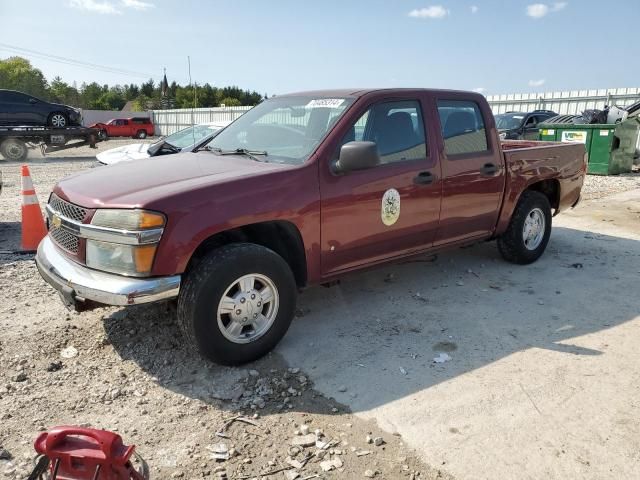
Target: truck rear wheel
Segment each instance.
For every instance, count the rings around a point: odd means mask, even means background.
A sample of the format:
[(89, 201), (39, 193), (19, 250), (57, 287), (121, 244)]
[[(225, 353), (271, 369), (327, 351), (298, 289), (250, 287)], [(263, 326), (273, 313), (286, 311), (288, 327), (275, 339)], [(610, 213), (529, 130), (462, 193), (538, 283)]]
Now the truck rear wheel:
[(271, 250), (255, 244), (240, 243), (223, 246), (211, 252), (188, 273), (181, 287), (178, 299), (178, 322), (187, 342), (201, 354), (216, 363), (227, 365), (237, 365), (256, 360), (272, 350), (286, 333), (294, 316), (297, 291), (294, 276), (288, 264), (277, 254)]
[(548, 198), (540, 192), (534, 191), (524, 191), (515, 209), (507, 230), (497, 241), (499, 250), (503, 258), (510, 262), (523, 265), (533, 263), (544, 253), (550, 237), (552, 222), (551, 208)]
[(139, 130), (136, 135), (137, 138), (140, 139), (145, 139), (147, 136), (147, 132), (144, 130)]
[(26, 159), (28, 155), (28, 149), (26, 145), (22, 140), (15, 138), (9, 138), (4, 140), (0, 146), (0, 152), (5, 159), (13, 161), (22, 161)]

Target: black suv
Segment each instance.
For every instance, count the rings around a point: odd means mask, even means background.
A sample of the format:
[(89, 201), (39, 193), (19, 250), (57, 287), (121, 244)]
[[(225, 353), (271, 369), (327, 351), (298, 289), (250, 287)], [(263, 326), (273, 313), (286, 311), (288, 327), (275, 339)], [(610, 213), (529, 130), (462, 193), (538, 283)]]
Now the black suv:
[(69, 106), (47, 102), (23, 93), (11, 90), (0, 90), (0, 125), (28, 125), (49, 126), (59, 128), (63, 128), (72, 125), (79, 125), (81, 121), (81, 115), (79, 110)]
[(543, 122), (549, 118), (558, 115), (550, 110), (535, 110), (527, 113), (523, 112), (508, 112), (501, 114), (495, 115), (496, 124), (501, 140), (505, 139), (514, 140), (538, 140), (538, 124)]

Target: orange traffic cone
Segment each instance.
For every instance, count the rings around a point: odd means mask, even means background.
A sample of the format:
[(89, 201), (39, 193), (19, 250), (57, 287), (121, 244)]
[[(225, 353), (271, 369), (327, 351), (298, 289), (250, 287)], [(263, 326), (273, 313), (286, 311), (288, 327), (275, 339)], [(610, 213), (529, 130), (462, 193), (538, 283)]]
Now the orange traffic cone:
[(35, 251), (43, 238), (48, 234), (45, 225), (39, 203), (31, 178), (28, 166), (22, 165), (22, 226), (21, 249), (24, 251)]

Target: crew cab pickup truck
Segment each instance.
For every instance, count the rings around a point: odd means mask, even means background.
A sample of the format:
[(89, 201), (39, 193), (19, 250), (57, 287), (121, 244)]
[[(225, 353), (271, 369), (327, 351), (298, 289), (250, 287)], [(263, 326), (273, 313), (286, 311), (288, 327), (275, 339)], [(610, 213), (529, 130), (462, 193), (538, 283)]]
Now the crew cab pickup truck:
[(500, 253), (509, 263), (528, 264), (542, 256), (550, 237), (552, 216), (578, 203), (587, 165), (584, 145), (517, 141), (500, 143), (490, 107), (480, 94), (455, 91), (416, 89), (380, 90), (335, 90), (282, 95), (266, 100), (233, 122), (199, 151), (117, 164), (91, 170), (62, 180), (54, 188), (47, 206), (49, 233), (39, 246), (36, 261), (43, 278), (61, 293), (68, 306), (89, 307), (95, 304), (126, 305), (177, 299), (177, 318), (188, 345), (216, 363), (239, 364), (253, 360), (270, 351), (285, 334), (294, 315), (297, 291), (308, 285), (332, 283), (344, 274), (408, 256), (495, 239)]
[(143, 139), (149, 136), (153, 136), (155, 128), (151, 120), (146, 117), (135, 117), (131, 118), (110, 119), (107, 123), (94, 123), (89, 128), (94, 128), (99, 130), (100, 139), (104, 140), (110, 137), (130, 137)]

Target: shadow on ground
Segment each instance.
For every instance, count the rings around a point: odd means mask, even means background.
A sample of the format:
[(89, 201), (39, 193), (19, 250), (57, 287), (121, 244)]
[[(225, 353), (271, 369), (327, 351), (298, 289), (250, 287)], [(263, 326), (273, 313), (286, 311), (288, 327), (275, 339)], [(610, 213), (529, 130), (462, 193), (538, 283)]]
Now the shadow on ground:
[[(347, 277), (339, 286), (328, 289), (314, 286), (299, 297), (299, 314), (287, 335), (273, 354), (247, 367), (264, 371), (283, 358), (289, 366), (301, 368), (322, 391), (349, 405), (353, 411), (364, 411), (383, 405), (481, 368), (504, 357), (532, 348), (553, 350), (567, 355), (596, 356), (602, 352), (574, 344), (571, 339), (625, 323), (640, 314), (637, 298), (629, 294), (630, 285), (640, 270), (640, 246), (638, 241), (564, 228), (555, 228), (547, 253), (531, 266), (513, 266), (500, 260), (494, 243), (487, 243), (441, 255), (434, 261), (413, 261)], [(104, 325), (109, 339), (122, 358), (134, 360), (163, 386), (187, 396), (213, 402), (225, 395), (232, 396), (238, 381), (246, 375), (246, 369), (220, 367), (206, 362), (195, 353), (186, 349), (173, 319), (175, 312), (171, 304), (120, 310), (104, 320)], [(442, 364), (433, 362), (438, 353), (447, 353), (452, 359)], [(313, 411), (314, 404), (305, 404), (300, 410)]]

